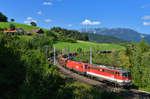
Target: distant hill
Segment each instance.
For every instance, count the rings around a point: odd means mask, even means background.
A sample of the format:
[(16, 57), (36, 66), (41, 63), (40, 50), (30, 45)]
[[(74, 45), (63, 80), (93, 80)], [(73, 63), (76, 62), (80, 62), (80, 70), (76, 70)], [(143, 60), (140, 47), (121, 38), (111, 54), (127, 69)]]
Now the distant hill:
[(40, 29), (47, 30), (39, 27), (35, 27), (30, 25), (28, 25), (17, 23), (12, 22), (14, 23), (11, 22), (0, 22), (0, 28), (5, 28), (9, 29), (10, 25), (10, 24), (14, 24), (16, 28), (23, 28), (25, 30), (29, 30)]
[(115, 37), (111, 36), (107, 36), (98, 34), (89, 33), (88, 36), (89, 37), (89, 41), (101, 43), (127, 43), (128, 41), (120, 39), (120, 38)]
[(95, 34), (97, 34), (109, 36), (113, 36), (124, 40), (130, 41), (139, 42), (143, 39), (147, 41), (149, 44), (150, 42), (150, 35), (143, 34), (131, 29), (125, 28), (96, 28), (94, 29), (81, 29), (80, 32), (97, 33)]

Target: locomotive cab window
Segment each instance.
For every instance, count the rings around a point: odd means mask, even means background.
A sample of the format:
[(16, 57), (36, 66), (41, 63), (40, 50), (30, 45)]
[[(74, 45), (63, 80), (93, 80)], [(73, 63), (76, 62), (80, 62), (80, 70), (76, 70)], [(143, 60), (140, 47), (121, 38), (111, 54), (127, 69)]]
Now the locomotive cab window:
[(115, 75), (119, 76), (120, 75), (119, 72), (115, 72)]
[(117, 72), (115, 72), (115, 75), (117, 75)]
[(122, 77), (128, 77), (127, 73), (122, 73)]
[(122, 73), (122, 77), (131, 77), (131, 72), (124, 72), (126, 73)]
[(85, 67), (86, 70), (88, 66), (88, 65), (84, 65)]

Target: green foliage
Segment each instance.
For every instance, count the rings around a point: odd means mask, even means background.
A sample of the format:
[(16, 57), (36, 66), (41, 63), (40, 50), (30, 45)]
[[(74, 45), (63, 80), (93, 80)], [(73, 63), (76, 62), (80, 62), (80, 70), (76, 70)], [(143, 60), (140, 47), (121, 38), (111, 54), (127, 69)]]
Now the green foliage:
[(140, 88), (141, 90), (141, 88), (145, 90), (150, 91), (150, 74), (149, 76), (150, 72), (149, 73), (150, 69), (150, 66), (149, 68), (150, 62), (149, 63), (150, 55), (150, 49), (149, 51), (150, 46), (143, 40), (138, 44), (134, 44), (134, 43), (129, 45), (127, 48), (127, 54), (129, 55), (131, 66), (132, 76), (134, 84)]
[(51, 64), (47, 62), (47, 58), (45, 54), (46, 50), (45, 47), (48, 47), (51, 51), (53, 42), (51, 38), (47, 37), (46, 35), (40, 36), (40, 35), (32, 37), (31, 38), (26, 36), (19, 36), (15, 35), (15, 36), (4, 34), (0, 34), (0, 86), (0, 90), (2, 90), (0, 94), (0, 98), (5, 99), (19, 99), (53, 99), (80, 98), (89, 98), (87, 99), (94, 98), (119, 98), (117, 97), (112, 94), (101, 91), (98, 89), (91, 87), (83, 85), (80, 85), (80, 83), (74, 83), (74, 81), (69, 82), (70, 80), (66, 78), (61, 77), (58, 72), (57, 68)]
[(78, 48), (77, 51), (77, 52), (81, 53), (82, 52), (82, 48)]
[(77, 41), (72, 38), (64, 38), (66, 39), (62, 41), (73, 43), (77, 43), (75, 42)]
[(10, 19), (11, 22), (14, 22), (16, 20), (14, 19)]
[(101, 43), (127, 43), (128, 41), (123, 40), (116, 37), (111, 36), (107, 36), (98, 34), (93, 34), (89, 33), (88, 36), (89, 37), (89, 41), (91, 41)]
[[(113, 99), (122, 99), (122, 97), (118, 96), (116, 96), (112, 93), (108, 93), (104, 91), (100, 91), (99, 89), (92, 87), (90, 87), (84, 84), (82, 84), (78, 82), (73, 82), (75, 83), (69, 83), (65, 85), (66, 89), (62, 89), (64, 90), (61, 95), (63, 96), (60, 98), (64, 97), (63, 99), (70, 97), (68, 98), (73, 99), (110, 99), (108, 98)], [(61, 94), (61, 91), (60, 92)]]
[(23, 85), (26, 73), (25, 72), (25, 65), (24, 63), (21, 59), (21, 53), (18, 49), (15, 42), (16, 38), (12, 38), (8, 36), (4, 35), (0, 35), (0, 46), (1, 44), (0, 49), (0, 88), (1, 92), (0, 94), (0, 98), (17, 98), (18, 93), (19, 95), (20, 90), (20, 86)]
[(63, 79), (58, 74), (58, 72), (54, 66), (50, 65), (45, 61), (46, 59), (45, 55), (39, 54), (41, 53), (35, 50), (27, 52), (23, 57), (23, 60), (25, 60), (27, 71), (25, 84), (22, 89), (22, 95), (19, 96), (23, 99), (30, 99), (34, 98), (39, 99), (46, 98), (50, 97), (53, 98), (57, 95), (57, 91), (60, 87), (66, 83), (62, 81)]
[(4, 14), (0, 12), (0, 22), (7, 22), (7, 18), (8, 19)]
[(0, 32), (1, 32), (5, 29), (0, 28)]
[(58, 41), (58, 34), (55, 32), (53, 32), (49, 30), (50, 31), (46, 31), (46, 36), (53, 39), (53, 41)]
[(37, 24), (34, 22), (29, 23), (32, 25), (30, 26), (35, 26), (36, 28)]
[(57, 33), (57, 37), (58, 37), (60, 41), (73, 42), (75, 42), (75, 40), (79, 40), (88, 41), (89, 39), (88, 40), (88, 35), (86, 34), (81, 34), (81, 33), (77, 31), (64, 29), (59, 27), (54, 27), (50, 30), (53, 32)]

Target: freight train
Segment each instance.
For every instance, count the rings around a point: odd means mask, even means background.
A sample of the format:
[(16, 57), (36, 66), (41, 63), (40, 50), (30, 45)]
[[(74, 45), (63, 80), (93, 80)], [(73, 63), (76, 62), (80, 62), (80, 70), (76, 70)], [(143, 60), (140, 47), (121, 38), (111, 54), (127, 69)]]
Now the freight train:
[(70, 70), (76, 71), (77, 73), (85, 75), (91, 77), (93, 77), (101, 81), (107, 81), (114, 84), (124, 87), (128, 87), (132, 85), (132, 83), (131, 72), (126, 70), (121, 67), (112, 66), (108, 66), (99, 64), (92, 64), (81, 62), (75, 61), (67, 58), (67, 55), (62, 55), (58, 57), (58, 60), (59, 64), (60, 64), (65, 67), (69, 69)]

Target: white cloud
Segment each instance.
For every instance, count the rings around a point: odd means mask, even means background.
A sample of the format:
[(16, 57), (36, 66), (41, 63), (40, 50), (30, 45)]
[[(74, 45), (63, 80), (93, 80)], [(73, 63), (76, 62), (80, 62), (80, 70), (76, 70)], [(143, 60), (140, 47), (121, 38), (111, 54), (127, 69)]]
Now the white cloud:
[(70, 24), (69, 23), (68, 27), (72, 27), (74, 25)]
[(91, 21), (86, 19), (87, 20), (85, 20), (80, 24), (84, 25), (88, 25), (91, 24)]
[(30, 25), (31, 22), (33, 22), (37, 23), (37, 21), (31, 17), (27, 17), (25, 21), (23, 22), (26, 24)]
[(145, 36), (143, 35), (141, 35), (141, 38), (145, 38)]
[(30, 25), (30, 21), (26, 20), (25, 19), (24, 23)]
[(43, 2), (43, 5), (46, 6), (50, 6), (54, 3), (50, 2)]
[(27, 17), (27, 20), (32, 20), (34, 18), (30, 17)]
[(143, 25), (145, 26), (149, 26), (150, 24), (150, 22), (144, 22)]
[(47, 23), (51, 23), (53, 21), (50, 19), (45, 19), (44, 21)]
[(39, 15), (43, 15), (42, 11), (38, 11), (37, 14)]
[(100, 25), (102, 23), (98, 21), (93, 21), (86, 19), (80, 24), (85, 25)]
[(35, 20), (30, 21), (33, 22), (37, 23), (37, 21)]
[(101, 23), (102, 22), (94, 21), (93, 20), (92, 25), (100, 25)]
[(142, 19), (145, 20), (149, 20), (150, 18), (150, 16), (143, 16)]

